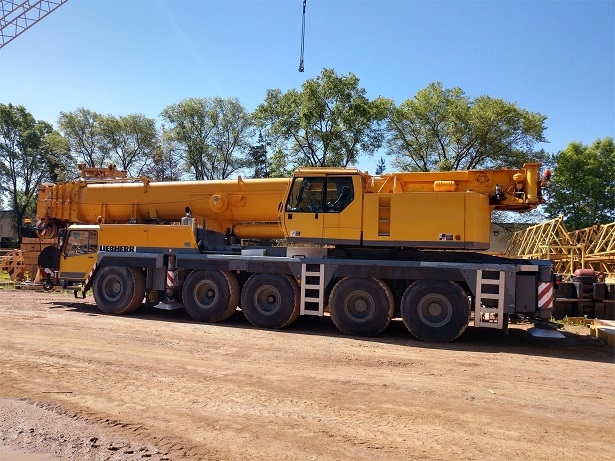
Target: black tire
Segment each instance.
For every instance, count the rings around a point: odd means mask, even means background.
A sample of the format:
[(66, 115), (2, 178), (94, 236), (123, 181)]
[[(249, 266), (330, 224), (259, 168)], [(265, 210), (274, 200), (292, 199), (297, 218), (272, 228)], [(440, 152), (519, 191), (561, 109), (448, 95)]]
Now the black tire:
[(300, 302), (300, 295), (299, 288), (294, 278), (285, 275), (273, 274), (253, 274), (246, 282), (241, 293), (241, 305), (245, 316), (250, 323), (259, 328), (276, 329), (287, 327), (296, 320), (299, 314)]
[(121, 267), (117, 266), (106, 266), (98, 269), (93, 281), (93, 292), (95, 301), (99, 309), (106, 314), (117, 315), (130, 313), (137, 309), (141, 304), (145, 295), (145, 278), (142, 270), (134, 268)]
[(381, 279), (343, 278), (334, 286), (329, 299), (329, 308), (332, 321), (339, 330), (345, 334), (356, 336), (373, 336), (379, 334), (390, 324), (394, 311), (394, 303), (393, 296), (389, 288)]
[(420, 340), (430, 342), (450, 342), (459, 337), (467, 328), (470, 317), (470, 306), (468, 297), (461, 287), (455, 283), (447, 281), (424, 280), (415, 282), (406, 289), (401, 301), (401, 314), (403, 321), (410, 333)]
[(53, 281), (50, 279), (46, 279), (43, 283), (43, 287), (44, 291), (49, 291), (53, 289), (54, 285)]
[(232, 273), (220, 271), (210, 271), (198, 270), (190, 273), (184, 283), (182, 294), (183, 302), (186, 310), (192, 319), (201, 322), (220, 322), (229, 318), (236, 310), (239, 299), (239, 284), (236, 278)]

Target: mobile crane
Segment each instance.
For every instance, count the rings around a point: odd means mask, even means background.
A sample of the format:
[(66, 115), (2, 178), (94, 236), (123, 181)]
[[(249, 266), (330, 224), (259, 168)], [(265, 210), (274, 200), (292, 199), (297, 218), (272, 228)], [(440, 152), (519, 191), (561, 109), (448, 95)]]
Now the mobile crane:
[[(105, 314), (129, 314), (145, 301), (163, 308), (184, 307), (193, 320), (219, 323), (234, 313), (238, 306), (253, 325), (264, 328), (284, 328), (301, 315), (323, 316), (328, 311), (334, 324), (346, 335), (369, 336), (381, 333), (394, 317), (401, 317), (408, 330), (417, 338), (428, 341), (452, 341), (464, 332), (474, 312), (474, 326), (506, 329), (510, 314), (520, 314), (540, 320), (550, 320), (553, 303), (553, 277), (549, 261), (509, 259), (478, 252), (489, 247), (491, 210), (528, 211), (544, 202), (540, 188), (549, 177), (540, 178), (538, 163), (530, 163), (517, 170), (396, 173), (374, 176), (352, 168), (299, 168), (289, 179), (238, 179), (221, 181), (155, 182), (140, 178), (127, 178), (112, 167), (101, 169), (81, 168), (81, 179), (39, 187), (37, 226), (40, 236), (59, 236), (59, 245), (43, 252), (39, 263), (54, 275), (48, 281), (83, 294), (91, 288), (97, 305)], [(288, 246), (266, 245), (246, 246), (246, 239), (284, 239)]]

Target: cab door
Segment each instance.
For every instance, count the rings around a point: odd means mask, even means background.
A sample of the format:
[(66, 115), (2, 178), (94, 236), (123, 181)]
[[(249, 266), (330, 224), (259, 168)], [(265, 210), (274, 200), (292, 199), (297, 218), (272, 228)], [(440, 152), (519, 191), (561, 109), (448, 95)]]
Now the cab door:
[(325, 176), (320, 177), (295, 177), (292, 184), (285, 206), (284, 215), (284, 231), (290, 242), (299, 243), (322, 243), (323, 227), (325, 180)]
[(352, 245), (360, 245), (362, 237), (362, 180), (360, 175), (327, 175), (326, 181), (325, 212), (323, 218), (323, 244)]
[(95, 230), (89, 230), (77, 229), (75, 230), (69, 230), (62, 248), (60, 256), (59, 279), (74, 281), (79, 281), (84, 280), (97, 259), (98, 245), (98, 232)]

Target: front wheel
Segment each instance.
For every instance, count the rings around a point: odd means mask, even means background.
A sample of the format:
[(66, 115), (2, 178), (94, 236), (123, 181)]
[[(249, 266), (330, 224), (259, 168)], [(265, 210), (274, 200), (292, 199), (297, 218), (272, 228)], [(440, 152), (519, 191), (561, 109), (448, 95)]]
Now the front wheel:
[(98, 269), (93, 281), (93, 292), (95, 301), (100, 310), (106, 314), (117, 315), (129, 313), (137, 309), (141, 304), (145, 295), (145, 278), (142, 270), (134, 268), (115, 266), (106, 266)]
[(406, 290), (401, 301), (401, 314), (403, 321), (410, 333), (420, 340), (431, 342), (450, 342), (459, 337), (466, 329), (469, 323), (470, 311), (469, 299), (460, 286), (455, 283), (447, 281), (421, 280), (413, 283)]
[(382, 280), (376, 279), (344, 278), (335, 285), (331, 293), (329, 303), (330, 314), (333, 322), (340, 331), (347, 335), (362, 336), (373, 336), (379, 334), (390, 324), (394, 311), (394, 303), (392, 293), (388, 287)]
[(294, 279), (283, 274), (253, 274), (246, 282), (241, 293), (241, 306), (245, 316), (255, 327), (274, 329), (283, 328), (295, 321), (299, 314), (300, 304), (300, 294), (298, 285)]

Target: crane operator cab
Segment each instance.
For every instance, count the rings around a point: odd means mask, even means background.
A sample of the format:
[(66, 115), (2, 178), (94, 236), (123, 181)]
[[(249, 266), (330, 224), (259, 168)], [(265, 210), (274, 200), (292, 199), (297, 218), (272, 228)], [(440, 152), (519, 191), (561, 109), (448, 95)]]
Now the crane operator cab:
[(307, 243), (349, 245), (359, 245), (361, 241), (362, 199), (363, 179), (360, 173), (350, 175), (346, 169), (344, 174), (337, 174), (334, 168), (331, 174), (323, 174), (322, 168), (315, 174), (311, 174), (308, 169), (300, 169), (295, 175), (290, 185), (284, 210), (284, 230), (290, 242), (297, 243)]

